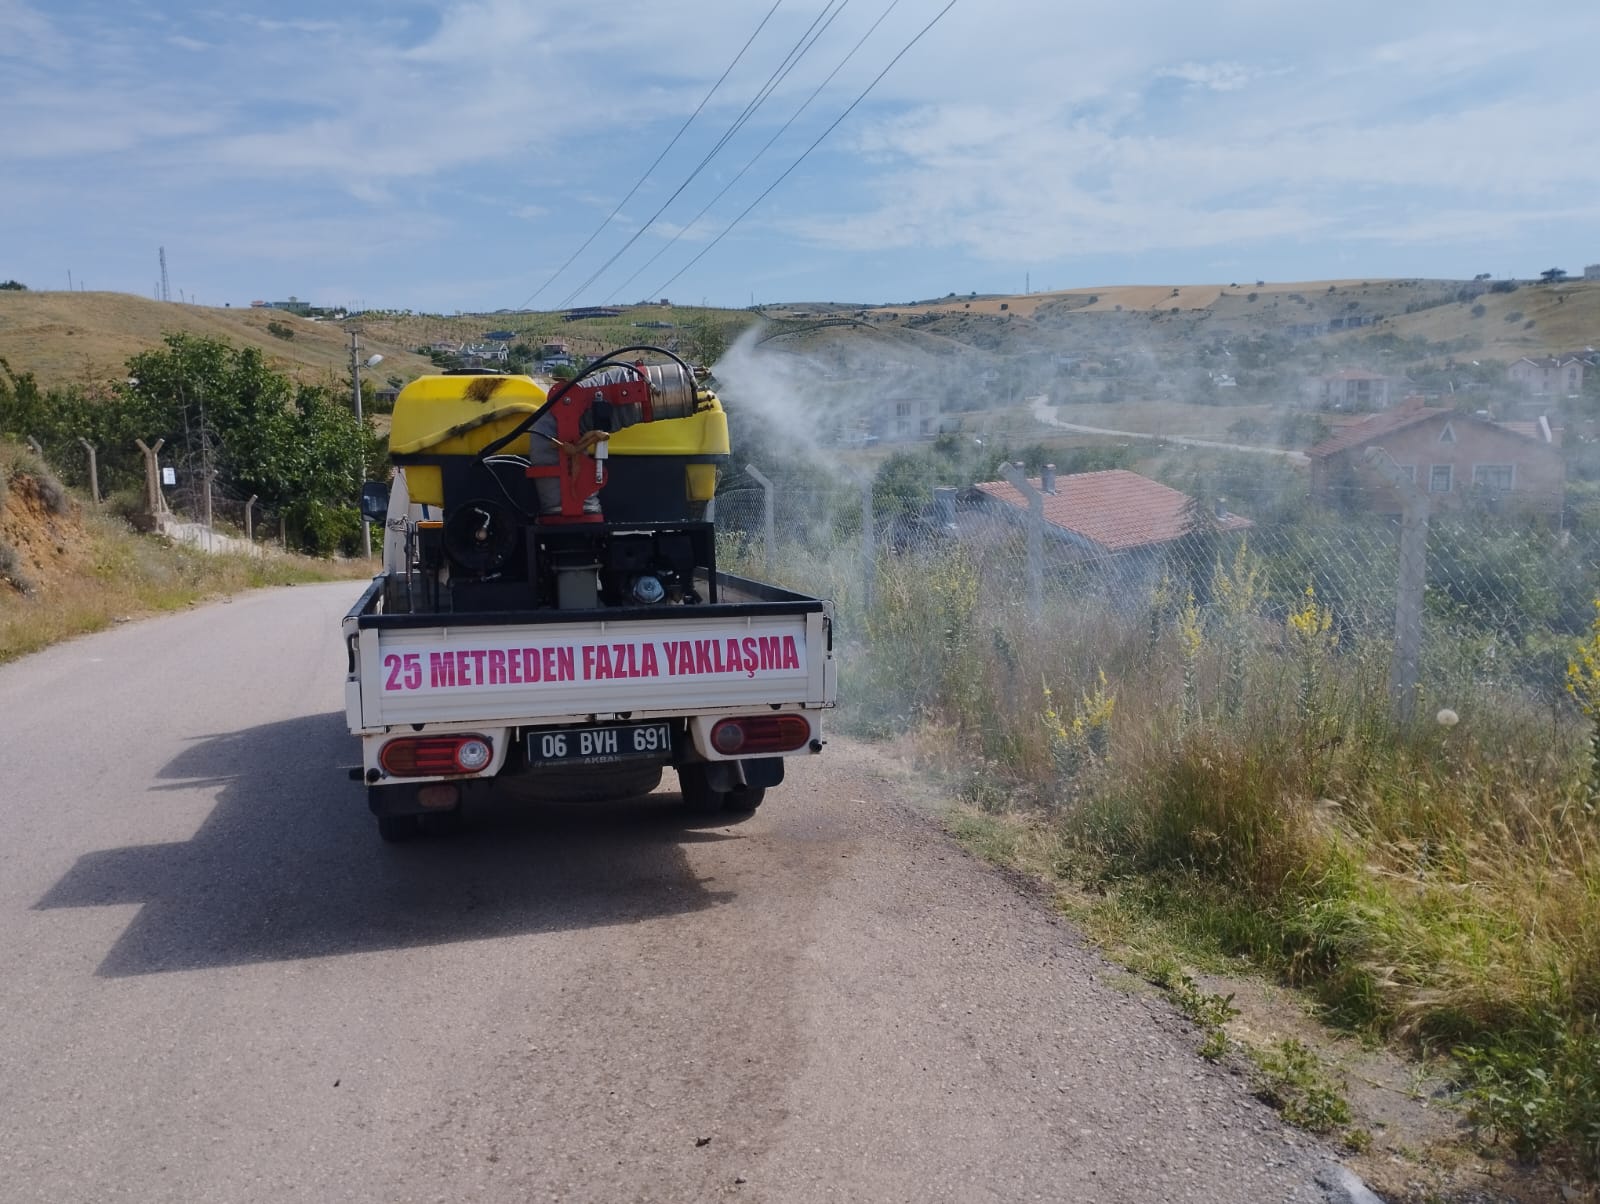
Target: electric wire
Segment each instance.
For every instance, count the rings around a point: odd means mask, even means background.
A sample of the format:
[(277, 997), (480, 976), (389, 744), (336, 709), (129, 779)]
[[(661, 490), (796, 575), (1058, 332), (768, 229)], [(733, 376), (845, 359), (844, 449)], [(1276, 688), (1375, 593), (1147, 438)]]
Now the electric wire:
[(726, 68), (664, 148), (616, 206), (564, 263), (517, 308), (525, 309), (557, 279), (593, 242), (616, 217), (622, 209), (665, 158), (738, 64), (781, 5), (782, 0), (775, 0), (772, 7)]
[(565, 308), (634, 245), (676, 199), (756, 113), (772, 92), (805, 56), (850, 0), (829, 0), (826, 5), (734, 121), (673, 192), (621, 247), (583, 282), (562, 300), (558, 308)]
[(812, 92), (775, 134), (740, 168), (738, 172), (688, 223), (684, 225), (637, 270), (613, 290), (610, 299), (614, 300), (638, 277), (651, 267), (719, 201), (726, 195), (796, 121), (848, 63), (883, 22), (899, 4), (901, 0), (890, 0), (890, 4), (821, 83)]
[(861, 102), (896, 64), (906, 54), (954, 7), (958, 0), (948, 0), (947, 4), (902, 48), (855, 99), (780, 176), (760, 194), (709, 243), (695, 256), (650, 295), (664, 295), (666, 289), (706, 255), (796, 169)]

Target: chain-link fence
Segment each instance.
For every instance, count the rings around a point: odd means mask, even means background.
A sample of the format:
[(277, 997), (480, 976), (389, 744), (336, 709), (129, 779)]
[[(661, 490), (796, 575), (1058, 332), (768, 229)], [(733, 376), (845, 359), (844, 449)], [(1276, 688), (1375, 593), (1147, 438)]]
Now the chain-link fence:
[[(1398, 713), (1409, 718), (1417, 704), (1460, 707), (1508, 689), (1525, 699), (1560, 700), (1572, 647), (1594, 620), (1600, 568), (1594, 549), (1547, 525), (1518, 524), (1483, 516), (1436, 516), (1409, 529), (1400, 520), (1325, 514), (1290, 524), (1225, 527), (1196, 512), (1180, 534), (1113, 550), (975, 490), (920, 498), (874, 496), (871, 486), (788, 482), (771, 488), (739, 488), (718, 496), (716, 514), (723, 563), (836, 599), (842, 640), (869, 654), (887, 622), (883, 606), (904, 603), (907, 586), (937, 590), (958, 567), (976, 579), (968, 623), (990, 634), (989, 649), (1002, 658), (1021, 641), (1059, 655), (1062, 642), (1091, 641), (1072, 658), (1082, 667), (1131, 639), (1156, 643), (1187, 623), (1222, 641), (1243, 639), (1253, 647), (1280, 646), (1290, 633), (1289, 617), (1314, 611), (1322, 642), (1339, 662), (1379, 666)], [(894, 599), (879, 598), (891, 579)]]

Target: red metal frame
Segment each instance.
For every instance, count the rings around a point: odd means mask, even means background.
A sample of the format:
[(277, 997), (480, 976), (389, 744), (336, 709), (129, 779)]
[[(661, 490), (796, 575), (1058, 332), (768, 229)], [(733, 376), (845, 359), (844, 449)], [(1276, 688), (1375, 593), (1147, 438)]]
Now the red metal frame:
[[(556, 423), (556, 437), (565, 445), (575, 446), (583, 434), (582, 421), (596, 402), (605, 401), (614, 406), (639, 405), (643, 422), (652, 421), (651, 385), (644, 375), (642, 362), (635, 365), (640, 371), (640, 377), (601, 385), (572, 384), (553, 407)], [(539, 522), (568, 523), (596, 523), (605, 521), (602, 515), (584, 512), (584, 503), (604, 487), (607, 475), (603, 462), (585, 453), (572, 453), (562, 447), (559, 464), (530, 466), (525, 472), (529, 478), (556, 478), (561, 489), (561, 509), (559, 515), (542, 516)]]

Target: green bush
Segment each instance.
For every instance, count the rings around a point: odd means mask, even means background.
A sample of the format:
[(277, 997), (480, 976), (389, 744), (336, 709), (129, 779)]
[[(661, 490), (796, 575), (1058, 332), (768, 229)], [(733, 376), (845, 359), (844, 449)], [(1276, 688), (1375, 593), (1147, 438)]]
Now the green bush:
[(353, 508), (331, 506), (315, 500), (292, 503), (286, 510), (287, 523), (291, 536), (301, 550), (311, 555), (327, 558), (340, 554), (355, 555), (360, 551), (361, 523), (360, 512)]

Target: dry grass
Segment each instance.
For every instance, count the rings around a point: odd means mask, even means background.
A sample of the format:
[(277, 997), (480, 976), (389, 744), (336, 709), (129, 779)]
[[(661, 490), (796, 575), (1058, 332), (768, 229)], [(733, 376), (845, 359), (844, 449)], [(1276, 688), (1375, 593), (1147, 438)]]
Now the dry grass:
[[(1380, 329), (1405, 337), (1421, 337), (1433, 342), (1446, 342), (1469, 334), (1483, 340), (1483, 345), (1472, 357), (1510, 362), (1523, 356), (1582, 350), (1600, 340), (1600, 282), (1576, 281), (1553, 286), (1525, 285), (1511, 293), (1486, 293), (1470, 303), (1455, 302), (1409, 314), (1396, 314)], [(1483, 316), (1475, 319), (1470, 314), (1474, 304), (1483, 306)], [(1359, 338), (1373, 332), (1369, 329), (1336, 338)], [(1522, 314), (1516, 321), (1506, 322), (1507, 315)]]
[(120, 520), (88, 510), (59, 486), (28, 452), (0, 444), (0, 650), (1, 663), (72, 637), (105, 628), (111, 624), (251, 588), (310, 581), (365, 577), (372, 571), (366, 562), (333, 563), (295, 556), (215, 556), (135, 533)]
[[(221, 308), (158, 302), (125, 294), (0, 291), (0, 354), (16, 373), (32, 372), (45, 387), (70, 385), (91, 386), (120, 377), (130, 356), (159, 345), (164, 334), (176, 331), (225, 340), (234, 345), (260, 347), (273, 368), (306, 382), (348, 381), (348, 336), (338, 324), (313, 322), (269, 309)], [(390, 331), (375, 327), (362, 336), (368, 351), (386, 356), (377, 379), (393, 374), (408, 379), (435, 369), (429, 360), (414, 354), (409, 341), (395, 341)], [(296, 333), (292, 340), (280, 339), (267, 331), (269, 321), (285, 324)]]
[(931, 312), (996, 314), (1003, 311), (1031, 318), (1040, 308), (1063, 300), (1084, 302), (1080, 312), (1113, 311), (1120, 305), (1124, 311), (1166, 310), (1175, 307), (1185, 310), (1207, 309), (1221, 298), (1252, 293), (1267, 295), (1295, 293), (1323, 293), (1331, 286), (1342, 290), (1363, 288), (1372, 282), (1353, 280), (1326, 280), (1303, 282), (1269, 282), (1257, 285), (1250, 281), (1222, 284), (1155, 285), (1115, 285), (968, 299), (958, 297), (898, 308), (906, 314)]

